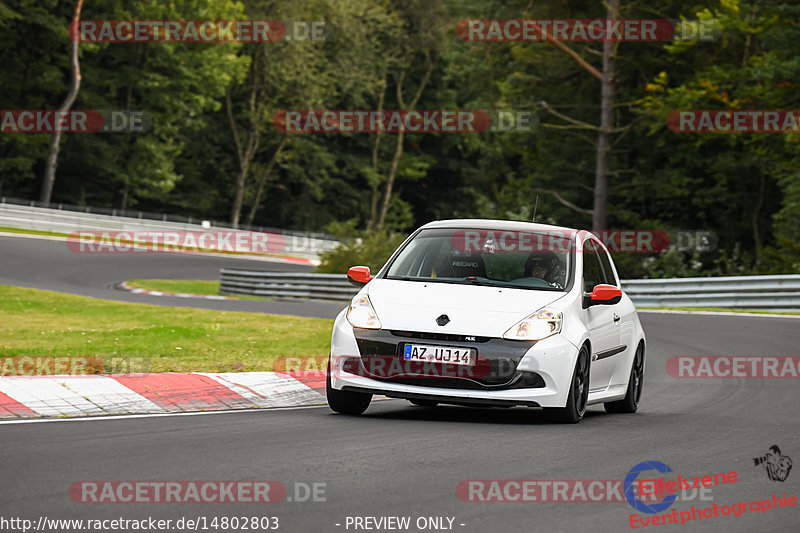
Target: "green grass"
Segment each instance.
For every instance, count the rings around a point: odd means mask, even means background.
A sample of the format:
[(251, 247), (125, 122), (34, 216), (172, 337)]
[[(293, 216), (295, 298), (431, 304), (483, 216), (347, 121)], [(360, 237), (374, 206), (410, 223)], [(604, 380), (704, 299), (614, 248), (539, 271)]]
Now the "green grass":
[(637, 309), (662, 310), (691, 311), (714, 312), (752, 313), (761, 314), (800, 315), (800, 313), (794, 312), (771, 311), (750, 309), (739, 309), (715, 307), (637, 307)]
[(33, 235), (60, 237), (67, 238), (70, 234), (52, 232), (36, 230), (23, 229), (19, 228), (7, 227), (0, 226), (0, 232), (11, 233), (15, 233)]
[[(324, 359), (329, 352), (332, 321), (326, 319), (169, 307), (108, 301), (54, 292), (0, 285), (0, 359), (24, 356), (81, 357), (86, 358), (95, 357), (107, 362), (114, 358), (131, 358), (138, 366), (131, 370), (167, 371), (273, 371), (273, 363), (284, 357)], [(141, 369), (143, 360), (148, 368)]]
[[(183, 293), (199, 295), (220, 295), (219, 290), (220, 282), (216, 281), (188, 280), (177, 280), (150, 279), (146, 280), (132, 280), (126, 281), (127, 285), (134, 288), (173, 293)], [(261, 301), (274, 299), (255, 296), (243, 295), (225, 295), (226, 297), (244, 300), (257, 300)]]
[(220, 282), (216, 281), (184, 280), (149, 279), (147, 280), (130, 280), (125, 283), (131, 287), (149, 290), (176, 293), (184, 293), (202, 295), (219, 295), (219, 290)]

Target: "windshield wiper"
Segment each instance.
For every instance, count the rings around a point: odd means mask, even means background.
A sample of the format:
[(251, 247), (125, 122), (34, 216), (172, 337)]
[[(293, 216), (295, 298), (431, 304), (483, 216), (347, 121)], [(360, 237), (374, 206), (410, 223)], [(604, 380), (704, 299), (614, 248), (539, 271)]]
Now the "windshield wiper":
[(386, 280), (387, 279), (394, 280), (408, 281), (425, 282), (444, 282), (445, 280), (437, 278), (416, 277), (408, 276), (387, 276)]
[(483, 286), (488, 286), (493, 287), (504, 286), (507, 284), (501, 284), (504, 282), (496, 283), (489, 281), (483, 281), (478, 279), (474, 276), (469, 276), (462, 279), (462, 281), (467, 282), (471, 284)]

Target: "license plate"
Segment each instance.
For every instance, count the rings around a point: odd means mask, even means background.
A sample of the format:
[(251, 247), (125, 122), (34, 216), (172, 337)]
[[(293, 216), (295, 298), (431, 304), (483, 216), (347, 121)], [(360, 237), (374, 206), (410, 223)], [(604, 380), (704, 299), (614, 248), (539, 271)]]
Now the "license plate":
[(472, 349), (468, 348), (463, 348), (439, 346), (416, 344), (406, 344), (404, 348), (404, 360), (413, 361), (434, 362), (465, 365), (471, 365), (473, 361)]

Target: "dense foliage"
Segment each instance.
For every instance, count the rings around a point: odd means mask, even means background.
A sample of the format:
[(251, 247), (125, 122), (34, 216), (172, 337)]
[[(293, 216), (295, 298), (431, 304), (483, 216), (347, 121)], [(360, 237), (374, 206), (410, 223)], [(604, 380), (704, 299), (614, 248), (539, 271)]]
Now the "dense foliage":
[[(530, 220), (536, 204), (537, 221), (590, 228), (600, 110), (600, 82), (564, 51), (546, 42), (463, 42), (455, 33), (457, 21), (468, 18), (605, 18), (605, 3), (585, 0), (264, 0), (204, 0), (144, 1), (100, 0), (84, 4), (83, 19), (239, 19), (324, 20), (334, 28), (324, 42), (232, 43), (80, 43), (82, 83), (74, 109), (140, 109), (152, 116), (152, 127), (139, 134), (76, 134), (64, 135), (52, 201), (109, 207), (125, 207), (291, 229), (318, 230), (348, 227), (402, 233), (430, 220), (453, 217), (485, 217)], [(800, 109), (800, 3), (786, 0), (658, 0), (651, 2), (621, 0), (619, 18), (716, 19), (717, 38), (711, 41), (620, 43), (616, 46), (615, 93), (609, 179), (608, 228), (711, 230), (720, 238), (718, 251), (620, 257), (625, 274), (639, 276), (688, 275), (800, 271), (800, 247), (793, 238), (800, 227), (800, 133), (676, 133), (667, 127), (666, 116), (674, 109)], [(0, 5), (0, 48), (5, 71), (0, 88), (0, 109), (55, 109), (70, 87), (68, 25), (75, 5), (71, 0), (1, 0)], [(448, 134), (408, 133), (398, 141), (397, 134), (284, 134), (273, 127), (272, 116), (280, 109), (400, 109), (420, 91), (416, 109), (506, 109), (536, 111), (540, 125), (528, 132)], [(48, 134), (0, 134), (0, 195), (37, 199), (47, 154)], [(568, 42), (568, 47), (594, 68), (602, 69), (601, 42)], [(387, 238), (365, 236), (366, 245), (386, 244)]]

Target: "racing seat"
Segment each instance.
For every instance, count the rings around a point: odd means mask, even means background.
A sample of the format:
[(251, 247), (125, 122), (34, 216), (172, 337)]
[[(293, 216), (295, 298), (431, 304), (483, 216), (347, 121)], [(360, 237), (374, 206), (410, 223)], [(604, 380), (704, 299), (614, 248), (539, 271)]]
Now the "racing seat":
[(449, 265), (453, 273), (453, 277), (459, 278), (466, 277), (486, 277), (486, 270), (484, 261), (481, 255), (477, 254), (453, 254), (450, 256)]

